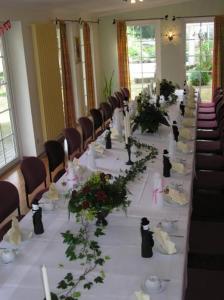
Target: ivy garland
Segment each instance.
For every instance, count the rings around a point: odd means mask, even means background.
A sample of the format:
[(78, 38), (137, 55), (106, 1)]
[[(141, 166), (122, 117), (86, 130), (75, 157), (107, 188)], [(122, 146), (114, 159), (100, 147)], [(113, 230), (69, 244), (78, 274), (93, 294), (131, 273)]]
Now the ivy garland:
[[(83, 209), (82, 211), (76, 214), (76, 220), (80, 225), (80, 229), (76, 234), (69, 231), (62, 233), (63, 241), (67, 246), (65, 254), (69, 261), (74, 261), (79, 260), (82, 268), (82, 273), (76, 279), (72, 273), (67, 273), (63, 279), (58, 283), (59, 295), (52, 294), (52, 300), (78, 300), (81, 296), (81, 289), (91, 289), (94, 284), (100, 283), (104, 283), (105, 274), (103, 270), (103, 266), (110, 257), (108, 256), (104, 256), (101, 250), (99, 243), (93, 238), (91, 238), (90, 229), (90, 223), (94, 220), (96, 216), (93, 212)], [(122, 175), (114, 178), (113, 184), (115, 183), (126, 188), (127, 183), (134, 180), (138, 175), (146, 170), (146, 163), (150, 160), (154, 159), (158, 155), (158, 150), (154, 147), (139, 142), (132, 138), (131, 141), (138, 149), (145, 148), (148, 152), (145, 157), (135, 162), (129, 169), (124, 171)], [(95, 238), (105, 235), (105, 227), (97, 225), (94, 234)], [(94, 271), (98, 273), (93, 279), (93, 276), (89, 276)]]

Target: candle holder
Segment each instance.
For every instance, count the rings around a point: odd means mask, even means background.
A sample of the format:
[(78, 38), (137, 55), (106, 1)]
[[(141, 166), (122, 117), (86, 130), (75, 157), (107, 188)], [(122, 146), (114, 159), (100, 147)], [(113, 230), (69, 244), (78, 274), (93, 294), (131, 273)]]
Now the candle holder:
[(128, 162), (127, 160), (126, 165), (133, 165), (133, 162), (131, 160), (131, 148), (132, 144), (131, 146), (131, 140), (129, 136), (128, 138), (128, 144), (127, 142), (126, 147), (128, 154)]
[(156, 100), (156, 107), (159, 108), (160, 108), (160, 97), (161, 96), (157, 95)]

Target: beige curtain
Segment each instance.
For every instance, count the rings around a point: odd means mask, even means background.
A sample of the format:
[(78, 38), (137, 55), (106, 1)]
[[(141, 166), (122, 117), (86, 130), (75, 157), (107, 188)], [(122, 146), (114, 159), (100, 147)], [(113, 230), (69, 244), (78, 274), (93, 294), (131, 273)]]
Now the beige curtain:
[(89, 23), (85, 22), (83, 24), (83, 38), (84, 42), (85, 62), (86, 79), (87, 95), (87, 104), (88, 114), (90, 110), (91, 109), (95, 107), (95, 100), (94, 81), (93, 72), (92, 55), (91, 50), (90, 31)]
[(62, 75), (63, 87), (64, 107), (65, 121), (66, 127), (74, 127), (76, 123), (75, 112), (74, 98), (73, 94), (72, 81), (70, 62), (68, 50), (66, 31), (66, 26), (65, 22), (61, 21), (59, 21), (60, 34), (61, 54)]
[(224, 16), (217, 16), (215, 17), (214, 40), (214, 49), (213, 56), (214, 54), (213, 61), (213, 95), (216, 89), (216, 88), (220, 87), (224, 88)]
[(117, 21), (117, 41), (118, 57), (119, 77), (120, 83), (120, 87), (125, 87), (129, 89), (130, 92), (130, 77), (129, 70), (128, 51), (127, 36), (126, 27), (126, 23), (123, 21)]

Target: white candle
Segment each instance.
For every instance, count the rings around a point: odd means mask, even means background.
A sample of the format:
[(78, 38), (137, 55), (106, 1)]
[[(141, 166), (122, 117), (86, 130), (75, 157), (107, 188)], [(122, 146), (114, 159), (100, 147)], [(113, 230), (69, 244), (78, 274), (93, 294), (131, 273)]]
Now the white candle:
[(156, 81), (156, 95), (159, 96), (160, 96), (160, 81), (158, 78)]
[(50, 292), (48, 279), (46, 266), (44, 264), (42, 267), (42, 275), (44, 287), (45, 294), (46, 300), (51, 300), (51, 294)]

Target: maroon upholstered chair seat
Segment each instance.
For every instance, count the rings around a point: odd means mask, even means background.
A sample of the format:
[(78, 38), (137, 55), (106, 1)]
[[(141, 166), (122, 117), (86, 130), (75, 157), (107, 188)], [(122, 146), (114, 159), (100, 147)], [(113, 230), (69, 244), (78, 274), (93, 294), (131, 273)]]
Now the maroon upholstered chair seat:
[(197, 128), (200, 129), (217, 129), (218, 125), (216, 120), (212, 120), (214, 121), (198, 121), (197, 124)]
[(197, 189), (205, 189), (220, 190), (224, 190), (224, 172), (222, 171), (215, 171), (201, 170), (196, 172), (195, 184)]
[(215, 113), (215, 106), (211, 107), (199, 107), (198, 109), (198, 113), (206, 113), (210, 114), (211, 113)]
[(77, 129), (73, 128), (65, 128), (63, 132), (64, 135), (67, 142), (68, 148), (68, 153), (69, 159), (74, 158), (72, 157), (77, 157), (77, 158), (82, 154), (81, 151), (81, 137), (80, 133)]
[(222, 144), (219, 140), (217, 141), (196, 141), (196, 152), (199, 153), (214, 153), (221, 154), (222, 150)]
[(216, 118), (216, 114), (214, 113), (207, 114), (199, 113), (197, 119), (200, 120), (215, 120)]
[(196, 154), (195, 159), (196, 165), (196, 169), (203, 170), (215, 170), (224, 171), (224, 156), (220, 155), (212, 155), (200, 154)]
[[(41, 159), (40, 159), (36, 157), (25, 157), (22, 161), (20, 167), (22, 173), (24, 178), (26, 195), (27, 206), (30, 208), (29, 199), (29, 195), (34, 192), (37, 188), (44, 184), (46, 189), (46, 175), (47, 177), (46, 170), (44, 164)], [(43, 189), (40, 191), (35, 195), (32, 201), (36, 200), (40, 200), (39, 193), (43, 193), (47, 190)]]
[(61, 165), (63, 165), (63, 169), (59, 170), (55, 175), (53, 179), (54, 182), (58, 181), (58, 180), (65, 172), (65, 155), (64, 150), (60, 142), (54, 140), (50, 140), (50, 141), (45, 142), (45, 149), (48, 159), (49, 172), (50, 178), (51, 183), (52, 181), (52, 173), (55, 169)]
[(207, 103), (200, 103), (199, 106), (201, 108), (215, 107), (215, 103), (213, 102), (209, 102)]
[(216, 130), (197, 130), (197, 140), (215, 140), (219, 139), (220, 135), (220, 132), (217, 128)]

